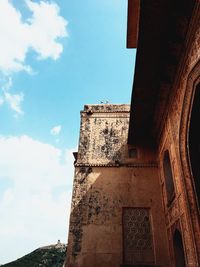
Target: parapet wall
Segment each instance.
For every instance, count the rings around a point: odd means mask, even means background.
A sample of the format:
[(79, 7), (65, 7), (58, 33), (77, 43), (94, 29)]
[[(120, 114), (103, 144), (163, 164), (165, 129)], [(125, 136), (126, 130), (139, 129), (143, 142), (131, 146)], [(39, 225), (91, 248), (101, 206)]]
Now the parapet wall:
[(78, 154), (77, 161), (76, 165), (94, 165), (98, 166), (103, 165), (111, 165), (116, 164), (123, 163), (125, 157), (127, 157), (127, 135), (128, 131), (129, 119), (130, 105), (113, 105), (108, 104), (104, 105), (84, 105), (84, 111), (81, 112), (81, 124), (79, 144)]

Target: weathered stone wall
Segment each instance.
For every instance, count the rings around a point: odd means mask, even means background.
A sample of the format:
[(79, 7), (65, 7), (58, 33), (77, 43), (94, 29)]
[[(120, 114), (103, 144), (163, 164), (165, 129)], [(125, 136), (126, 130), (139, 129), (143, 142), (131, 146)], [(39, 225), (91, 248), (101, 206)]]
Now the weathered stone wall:
[[(153, 262), (164, 267), (169, 267), (168, 257), (167, 236), (166, 229), (160, 225), (165, 225), (162, 200), (158, 172), (158, 167), (155, 161), (155, 154), (153, 151), (134, 147), (137, 152), (134, 158), (130, 158), (128, 153), (130, 148), (127, 144), (128, 127), (129, 119), (129, 105), (87, 105), (81, 115), (81, 126), (78, 155), (75, 165), (75, 170), (72, 205), (70, 223), (67, 261), (66, 267), (114, 267), (119, 266), (124, 262), (123, 255), (123, 225), (122, 220), (124, 208), (145, 208), (149, 210), (152, 233), (151, 234), (152, 240), (149, 244), (147, 254), (141, 249), (139, 257), (146, 263), (145, 259)], [(137, 232), (137, 238), (147, 246), (146, 234)]]
[(80, 134), (79, 149), (77, 161), (77, 164), (104, 164), (106, 165), (111, 164), (122, 163), (127, 154), (127, 148), (126, 144), (127, 140), (127, 134), (129, 122), (129, 113), (130, 109), (129, 105), (86, 105), (84, 110), (81, 114), (81, 125)]
[[(164, 125), (159, 143), (159, 151), (158, 153), (160, 169), (160, 178), (163, 195), (165, 211), (166, 225), (169, 243), (171, 248), (171, 263), (174, 267), (173, 236), (175, 229), (177, 229), (182, 233), (187, 266), (199, 266), (200, 262), (199, 226), (198, 219), (198, 213), (196, 205), (195, 195), (192, 184), (192, 176), (189, 165), (188, 145), (187, 141), (188, 135), (189, 118), (191, 110), (192, 96), (194, 95), (195, 85), (200, 77), (200, 12), (198, 7), (191, 22), (190, 28), (185, 45), (182, 57), (173, 86), (168, 107), (166, 111), (166, 117), (163, 119)], [(165, 150), (169, 151), (175, 187), (175, 197), (171, 205), (167, 205), (166, 190), (163, 168), (163, 158)]]

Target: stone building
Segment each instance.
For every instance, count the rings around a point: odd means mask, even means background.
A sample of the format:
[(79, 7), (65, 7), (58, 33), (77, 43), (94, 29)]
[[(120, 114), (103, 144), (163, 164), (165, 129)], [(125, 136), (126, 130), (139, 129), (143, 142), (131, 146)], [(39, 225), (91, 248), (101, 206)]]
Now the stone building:
[(81, 114), (81, 127), (78, 153), (74, 153), (76, 158), (71, 216), (70, 221), (68, 252), (66, 263), (66, 267), (105, 267), (130, 266), (195, 267), (200, 266), (200, 230), (199, 219), (200, 191), (200, 132), (199, 128), (200, 116), (200, 2), (196, 0), (129, 0), (128, 12), (127, 48), (137, 48), (136, 65), (134, 77), (131, 105), (86, 105)]

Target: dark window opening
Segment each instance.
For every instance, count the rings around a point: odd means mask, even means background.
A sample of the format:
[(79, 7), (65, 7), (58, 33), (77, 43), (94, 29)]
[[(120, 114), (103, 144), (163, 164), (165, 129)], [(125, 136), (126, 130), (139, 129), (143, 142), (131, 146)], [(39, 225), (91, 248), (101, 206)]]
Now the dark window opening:
[(185, 267), (186, 265), (185, 260), (185, 256), (183, 244), (182, 239), (181, 233), (176, 229), (173, 236), (174, 253), (175, 259), (175, 266), (178, 267)]
[(196, 195), (198, 202), (199, 208), (200, 206), (200, 126), (199, 128), (200, 120), (200, 84), (199, 84), (196, 89), (195, 95), (194, 98), (192, 111), (191, 116), (189, 132), (189, 145), (190, 159), (193, 177), (195, 186), (196, 194)]
[(167, 202), (168, 206), (170, 205), (173, 200), (175, 196), (174, 186), (172, 170), (171, 165), (168, 149), (164, 154), (163, 167), (164, 171), (165, 183), (167, 195)]

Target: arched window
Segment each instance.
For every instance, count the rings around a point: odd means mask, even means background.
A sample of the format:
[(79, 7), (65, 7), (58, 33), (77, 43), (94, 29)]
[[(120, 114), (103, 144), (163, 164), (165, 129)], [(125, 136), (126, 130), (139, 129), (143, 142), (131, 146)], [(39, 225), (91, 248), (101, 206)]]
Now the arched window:
[(200, 120), (200, 83), (196, 88), (195, 94), (194, 97), (192, 110), (191, 115), (189, 131), (189, 146), (190, 160), (192, 171), (194, 183), (195, 184), (196, 196), (198, 201), (199, 207), (200, 205), (200, 126), (199, 128)]
[(169, 206), (172, 201), (173, 201), (175, 195), (174, 186), (172, 170), (171, 165), (169, 154), (168, 150), (166, 150), (164, 154), (163, 165), (164, 175), (165, 179), (165, 183), (167, 195), (167, 202)]
[(186, 266), (185, 261), (185, 256), (183, 244), (182, 237), (180, 231), (176, 229), (173, 236), (174, 255), (175, 257), (175, 266), (178, 267), (184, 267)]

